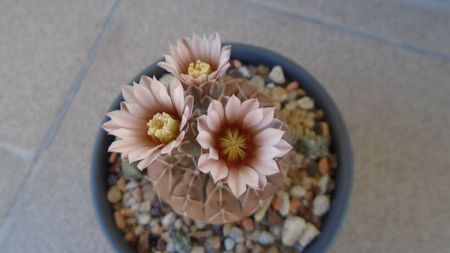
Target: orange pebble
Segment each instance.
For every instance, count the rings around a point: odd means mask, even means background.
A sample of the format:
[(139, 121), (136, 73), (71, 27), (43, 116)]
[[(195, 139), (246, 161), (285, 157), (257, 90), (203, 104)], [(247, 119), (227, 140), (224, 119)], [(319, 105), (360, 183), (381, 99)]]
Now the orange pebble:
[(328, 159), (326, 158), (321, 158), (319, 162), (319, 169), (322, 174), (328, 174), (329, 172), (329, 166)]

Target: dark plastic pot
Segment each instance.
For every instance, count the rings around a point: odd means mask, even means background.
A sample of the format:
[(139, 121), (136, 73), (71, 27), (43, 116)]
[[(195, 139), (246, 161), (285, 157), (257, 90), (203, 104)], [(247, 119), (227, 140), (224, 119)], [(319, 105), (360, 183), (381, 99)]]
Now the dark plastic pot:
[[(266, 49), (237, 43), (229, 43), (232, 45), (231, 58), (255, 65), (262, 64), (271, 67), (279, 64), (283, 69), (286, 76), (293, 80), (297, 80), (305, 91), (314, 99), (316, 103), (324, 112), (325, 118), (329, 122), (333, 138), (331, 150), (338, 156), (338, 164), (336, 180), (336, 187), (330, 209), (324, 221), (321, 233), (303, 252), (308, 253), (321, 253), (326, 252), (333, 242), (342, 224), (347, 208), (351, 193), (353, 173), (353, 161), (351, 143), (346, 127), (339, 111), (331, 98), (320, 84), (305, 70), (287, 58)], [(113, 210), (106, 197), (108, 187), (107, 183), (108, 171), (108, 156), (107, 149), (113, 140), (112, 136), (107, 135), (105, 131), (100, 129), (97, 135), (92, 157), (91, 185), (93, 202), (100, 225), (112, 246), (118, 252), (136, 253), (137, 251), (124, 240), (122, 232), (116, 227), (113, 216)], [(132, 80), (138, 82), (141, 75), (160, 77), (166, 72), (154, 63)], [(118, 109), (123, 96), (119, 95), (112, 104), (110, 111)], [(108, 120), (105, 116), (104, 123)]]

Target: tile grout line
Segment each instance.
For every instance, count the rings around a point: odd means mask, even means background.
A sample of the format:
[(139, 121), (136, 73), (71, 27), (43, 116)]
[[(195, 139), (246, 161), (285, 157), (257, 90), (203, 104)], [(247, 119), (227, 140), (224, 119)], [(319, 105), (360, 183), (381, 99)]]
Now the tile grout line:
[(256, 0), (235, 0), (235, 1), (251, 5), (257, 8), (268, 11), (274, 11), (280, 14), (300, 20), (304, 21), (324, 27), (330, 29), (343, 33), (367, 39), (383, 44), (413, 52), (417, 54), (433, 58), (449, 63), (450, 61), (450, 55), (442, 52), (430, 49), (423, 48), (407, 42), (397, 39), (385, 37), (380, 35), (365, 31), (345, 25), (343, 25), (326, 20), (317, 17), (304, 15), (299, 13), (287, 10), (274, 6), (271, 4), (262, 3)]
[(30, 163), (28, 166), (28, 171), (9, 209), (4, 216), (3, 221), (0, 225), (0, 243), (2, 243), (6, 234), (6, 230), (10, 222), (10, 217), (14, 210), (18, 208), (18, 201), (26, 191), (26, 187), (35, 170), (39, 166), (41, 158), (53, 142), (56, 135), (65, 116), (73, 102), (83, 82), (90, 70), (103, 43), (107, 36), (111, 26), (114, 22), (120, 0), (113, 0), (113, 3), (100, 30), (97, 35), (94, 42), (89, 50), (87, 55), (73, 81), (71, 84), (69, 89), (63, 102), (57, 110), (50, 126), (47, 130), (44, 138), (36, 153), (32, 158)]

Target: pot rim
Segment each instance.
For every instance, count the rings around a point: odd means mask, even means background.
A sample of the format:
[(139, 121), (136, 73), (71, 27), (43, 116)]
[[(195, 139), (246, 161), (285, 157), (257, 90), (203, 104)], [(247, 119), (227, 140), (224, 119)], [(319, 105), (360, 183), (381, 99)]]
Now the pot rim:
[[(324, 112), (324, 117), (329, 124), (333, 139), (331, 147), (338, 159), (338, 166), (335, 180), (336, 186), (331, 199), (330, 208), (324, 219), (320, 234), (301, 252), (306, 253), (322, 253), (327, 251), (333, 243), (342, 225), (349, 204), (352, 188), (354, 162), (350, 138), (345, 124), (337, 107), (329, 95), (316, 79), (298, 64), (283, 56), (267, 49), (251, 45), (239, 43), (223, 43), (232, 46), (231, 59), (236, 59), (254, 64), (261, 64), (271, 67), (277, 65), (281, 66), (286, 76), (293, 80), (298, 81), (306, 92)], [(91, 187), (92, 199), (96, 215), (101, 228), (116, 252), (137, 252), (135, 248), (125, 241), (122, 233), (115, 225), (112, 206), (107, 200), (106, 195), (108, 189), (107, 180), (107, 165), (108, 155), (107, 148), (113, 140), (113, 136), (109, 136), (101, 127), (97, 133), (91, 163)], [(130, 83), (139, 81), (141, 75), (153, 75), (159, 78), (166, 72), (156, 64), (163, 59), (160, 59), (135, 76)], [(116, 110), (123, 99), (120, 93), (114, 101), (108, 111)], [(102, 124), (110, 119), (105, 115)]]

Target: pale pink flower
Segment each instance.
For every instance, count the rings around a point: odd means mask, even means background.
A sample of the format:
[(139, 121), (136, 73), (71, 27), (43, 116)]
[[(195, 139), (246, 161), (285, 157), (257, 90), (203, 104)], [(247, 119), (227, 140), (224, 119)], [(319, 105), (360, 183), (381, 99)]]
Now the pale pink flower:
[(177, 41), (177, 45), (170, 45), (170, 52), (164, 55), (165, 57), (165, 61), (158, 64), (160, 66), (172, 74), (181, 81), (185, 88), (191, 85), (199, 85), (206, 81), (214, 80), (224, 75), (230, 66), (229, 62), (231, 50), (230, 46), (221, 47), (221, 43), (219, 35), (216, 33), (208, 38), (205, 35), (201, 37), (195, 33), (192, 38), (184, 38)]
[(238, 197), (244, 193), (248, 186), (255, 189), (263, 189), (267, 181), (267, 176), (281, 172), (275, 158), (284, 156), (292, 149), (291, 145), (283, 139), (285, 131), (277, 129), (283, 124), (274, 117), (274, 107), (261, 108), (257, 99), (248, 99), (242, 103), (235, 95), (220, 102), (216, 100), (211, 101), (206, 115), (200, 116), (197, 120), (198, 135), (197, 140), (204, 150), (198, 161), (198, 169), (204, 173), (210, 173), (215, 182), (223, 179), (229, 186), (234, 195)]
[(186, 123), (191, 115), (193, 107), (193, 97), (189, 96), (185, 97), (184, 90), (178, 79), (173, 78), (167, 88), (154, 77), (142, 76), (139, 83), (134, 83), (133, 86), (127, 85), (122, 86), (122, 93), (124, 100), (121, 104), (120, 110), (113, 111), (106, 114), (112, 119), (101, 126), (110, 134), (116, 136), (116, 140), (109, 146), (109, 151), (121, 153), (122, 159), (128, 159), (130, 163), (138, 161), (138, 168), (142, 170), (152, 163), (160, 154), (171, 154), (171, 151), (181, 143), (185, 134)]

